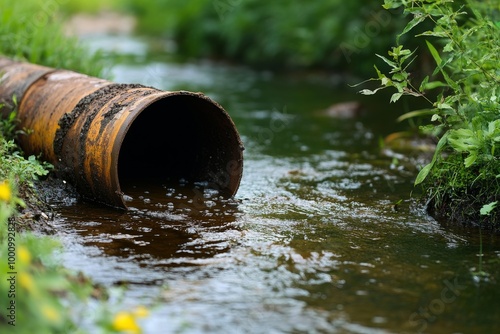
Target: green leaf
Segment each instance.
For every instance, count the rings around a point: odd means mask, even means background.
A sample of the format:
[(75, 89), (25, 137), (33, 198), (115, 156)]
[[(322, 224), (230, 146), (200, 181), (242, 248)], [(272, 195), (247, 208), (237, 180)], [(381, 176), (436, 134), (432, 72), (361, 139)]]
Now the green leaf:
[(443, 49), (443, 52), (450, 52), (454, 50), (453, 46), (453, 42), (450, 42), (446, 44)]
[(408, 49), (403, 49), (403, 45), (399, 45), (396, 47), (392, 47), (392, 51), (388, 51), (388, 54), (391, 56), (395, 58), (397, 58), (400, 56), (411, 55), (412, 52)]
[(446, 103), (438, 103), (437, 108), (440, 109), (450, 109), (454, 110), (454, 108), (450, 105)]
[[(468, 129), (458, 129), (456, 130), (451, 130), (448, 141), (451, 147), (458, 152), (468, 152), (472, 154), (477, 154), (477, 152), (480, 147), (480, 140), (472, 130)], [(469, 156), (469, 163), (472, 159), (472, 161), (469, 165), (473, 163), (475, 159)]]
[(438, 67), (441, 67), (442, 60), (438, 52), (434, 46), (428, 41), (426, 39), (426, 43), (430, 52), (436, 63)]
[(440, 69), (440, 70), (447, 84), (456, 92), (460, 91), (460, 87), (459, 86), (455, 81), (451, 79), (447, 73), (441, 68)]
[(431, 170), (436, 161), (444, 146), (447, 142), (448, 140), (449, 132), (446, 132), (437, 143), (435, 151), (432, 159), (430, 163), (422, 168), (418, 174), (415, 180), (414, 185), (417, 185), (424, 181), (427, 176)]
[(431, 82), (426, 82), (423, 86), (421, 85), (420, 89), (422, 92), (422, 89), (425, 90), (431, 90), (440, 87), (446, 87), (447, 85), (446, 83), (439, 81), (435, 81)]
[(374, 64), (374, 67), (381, 82), (381, 85), (386, 86), (384, 87), (392, 86), (392, 82), (385, 74), (381, 73), (381, 72)]
[(407, 80), (408, 77), (408, 73), (406, 72), (397, 72), (399, 73), (395, 73), (392, 77), (393, 80), (402, 81), (400, 82)]
[(480, 210), (480, 214), (483, 215), (489, 215), (491, 212), (496, 206), (498, 202), (499, 201), (495, 201), (488, 204), (483, 205), (483, 206)]
[(415, 180), (414, 184), (415, 186), (419, 184), (424, 181), (427, 176), (432, 168), (434, 164), (434, 161), (432, 161), (432, 162), (423, 167), (418, 174)]
[(492, 136), (496, 134), (500, 129), (500, 120), (496, 120), (488, 123), (488, 128), (486, 136)]
[(376, 93), (378, 91), (387, 87), (380, 87), (374, 90), (364, 89), (358, 92), (361, 94), (366, 95), (372, 95)]
[(476, 152), (471, 152), (468, 157), (464, 160), (464, 164), (466, 168), (467, 168), (474, 164), (474, 163), (477, 159), (477, 157), (478, 157)]
[(399, 66), (394, 62), (390, 60), (383, 56), (376, 54), (376, 56), (380, 58), (390, 66), (393, 68), (399, 68)]
[(360, 94), (367, 95), (372, 95), (376, 93), (376, 90), (362, 89), (364, 90), (359, 91)]
[(385, 86), (386, 87), (392, 86), (393, 85), (392, 81), (388, 78), (384, 76), (385, 77), (381, 78), (381, 85)]
[(384, 9), (388, 9), (397, 8), (403, 5), (402, 1), (400, 0), (385, 0), (384, 3), (384, 5), (382, 6)]
[(424, 92), (426, 89), (426, 85), (428, 84), (429, 76), (425, 76), (420, 85), (419, 90), (420, 92)]
[(391, 96), (390, 100), (390, 104), (391, 103), (395, 102), (399, 100), (403, 94), (404, 93), (401, 93), (397, 92), (399, 93), (395, 93)]
[(427, 31), (420, 34), (416, 35), (416, 37), (425, 36), (430, 36), (443, 38), (441, 37), (447, 37), (446, 33), (444, 32)]
[(425, 20), (426, 16), (424, 16), (420, 14), (416, 14), (414, 18), (409, 22), (403, 30), (397, 37), (397, 44), (399, 41), (399, 37), (407, 33), (408, 32), (423, 21)]
[(441, 121), (442, 117), (440, 115), (436, 114), (434, 114), (431, 118), (431, 122), (440, 121)]

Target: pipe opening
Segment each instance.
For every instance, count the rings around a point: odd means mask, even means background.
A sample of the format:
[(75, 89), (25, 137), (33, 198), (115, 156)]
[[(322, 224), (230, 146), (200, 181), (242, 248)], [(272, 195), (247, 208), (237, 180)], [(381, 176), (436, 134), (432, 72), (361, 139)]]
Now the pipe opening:
[[(235, 162), (241, 163), (241, 150), (239, 138), (232, 122), (224, 111), (210, 100), (191, 94), (189, 95), (169, 95), (151, 104), (140, 113), (127, 131), (119, 152), (118, 169), (119, 182), (123, 191), (127, 192), (127, 187), (143, 184), (175, 184), (179, 181), (190, 184), (197, 182), (202, 182), (226, 195), (233, 195), (239, 184), (239, 175), (236, 184), (232, 169)], [(241, 173), (241, 169), (236, 172)]]

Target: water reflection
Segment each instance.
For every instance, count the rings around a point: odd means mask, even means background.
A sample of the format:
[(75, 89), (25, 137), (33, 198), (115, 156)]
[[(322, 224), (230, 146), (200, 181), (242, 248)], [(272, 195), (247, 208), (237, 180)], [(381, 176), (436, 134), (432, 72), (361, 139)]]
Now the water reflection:
[(125, 186), (125, 197), (130, 208), (127, 213), (75, 200), (70, 206), (56, 205), (57, 209), (64, 218), (64, 228), (67, 233), (76, 233), (84, 246), (97, 246), (107, 256), (119, 257), (145, 264), (155, 261), (163, 264), (196, 263), (198, 259), (209, 258), (229, 250), (232, 244), (236, 242), (241, 233), (236, 219), (240, 214), (237, 200), (221, 197), (216, 190), (204, 187), (204, 184), (189, 185), (185, 183), (176, 186), (172, 185), (137, 184)]

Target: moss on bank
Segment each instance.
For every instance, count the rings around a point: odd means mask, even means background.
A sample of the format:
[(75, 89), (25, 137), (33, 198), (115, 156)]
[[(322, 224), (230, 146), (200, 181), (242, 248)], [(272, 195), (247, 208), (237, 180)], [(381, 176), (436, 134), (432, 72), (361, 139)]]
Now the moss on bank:
[(428, 203), (428, 210), (430, 214), (440, 221), (452, 222), (465, 226), (481, 227), (486, 229), (495, 230), (500, 230), (500, 214), (498, 210), (493, 209), (486, 213), (481, 211), (485, 204), (497, 202), (500, 198), (500, 179), (496, 176), (500, 170), (500, 164), (495, 161), (466, 169), (463, 168), (464, 158), (460, 156), (450, 156), (440, 164), (440, 168), (435, 170), (432, 176), (423, 185)]

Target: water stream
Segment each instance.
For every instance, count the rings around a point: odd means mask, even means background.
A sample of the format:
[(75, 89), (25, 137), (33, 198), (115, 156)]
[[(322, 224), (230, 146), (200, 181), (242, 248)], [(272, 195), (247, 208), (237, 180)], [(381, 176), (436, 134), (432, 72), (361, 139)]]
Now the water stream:
[[(115, 81), (150, 85), (167, 90), (202, 91), (225, 107), (235, 122), (246, 148), (244, 174), (239, 192), (233, 200), (221, 199), (216, 192), (204, 189), (200, 184), (132, 186), (127, 193), (132, 211), (122, 212), (79, 201), (52, 202), (61, 218), (56, 225), (65, 246), (61, 256), (65, 266), (83, 272), (105, 287), (126, 285), (122, 304), (131, 307), (141, 304), (151, 307), (151, 315), (142, 324), (147, 333), (494, 333), (500, 318), (500, 292), (497, 285), (500, 259), (500, 244), (497, 236), (483, 236), (483, 257), (479, 256), (479, 231), (445, 227), (429, 217), (411, 196), (419, 157), (413, 154), (400, 154), (380, 147), (380, 139), (402, 127), (394, 122), (404, 105), (388, 105), (386, 98), (363, 98), (332, 75), (280, 75), (210, 62), (175, 62), (160, 53), (151, 56), (146, 50), (151, 47), (147, 40), (106, 36), (92, 39), (94, 45), (106, 46), (128, 54), (111, 69)], [(335, 103), (354, 100), (362, 102), (368, 112), (360, 118), (338, 119), (325, 116), (320, 111)], [(480, 259), (482, 268), (489, 276), (477, 275)]]

